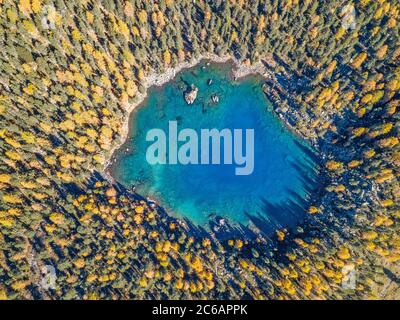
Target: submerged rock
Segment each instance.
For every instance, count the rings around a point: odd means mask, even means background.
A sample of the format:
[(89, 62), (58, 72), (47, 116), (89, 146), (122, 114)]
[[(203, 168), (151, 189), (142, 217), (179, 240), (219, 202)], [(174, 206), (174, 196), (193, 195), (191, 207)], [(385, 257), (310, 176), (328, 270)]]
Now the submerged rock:
[(185, 92), (184, 97), (185, 100), (187, 104), (193, 104), (195, 100), (197, 97), (198, 92), (198, 88), (196, 87), (192, 84), (190, 89)]

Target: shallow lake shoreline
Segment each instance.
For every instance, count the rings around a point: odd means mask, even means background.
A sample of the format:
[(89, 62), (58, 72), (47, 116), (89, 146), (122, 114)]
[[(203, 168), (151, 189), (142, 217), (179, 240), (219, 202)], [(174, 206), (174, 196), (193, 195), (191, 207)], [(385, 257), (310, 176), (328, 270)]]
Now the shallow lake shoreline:
[(251, 65), (247, 65), (241, 62), (231, 55), (220, 56), (213, 54), (204, 54), (190, 61), (186, 61), (179, 63), (174, 67), (168, 68), (161, 74), (154, 72), (150, 74), (145, 78), (144, 82), (145, 92), (136, 94), (136, 102), (129, 104), (125, 110), (126, 112), (119, 138), (115, 144), (110, 150), (107, 158), (103, 166), (102, 172), (110, 183), (116, 183), (110, 172), (110, 168), (117, 152), (126, 142), (129, 135), (130, 129), (129, 125), (132, 112), (140, 105), (144, 102), (148, 94), (148, 89), (155, 86), (158, 87), (163, 85), (174, 79), (180, 71), (194, 67), (202, 61), (209, 61), (212, 63), (227, 63), (231, 61), (233, 63), (232, 76), (237, 80), (251, 75), (258, 74), (266, 78), (266, 69), (262, 62)]

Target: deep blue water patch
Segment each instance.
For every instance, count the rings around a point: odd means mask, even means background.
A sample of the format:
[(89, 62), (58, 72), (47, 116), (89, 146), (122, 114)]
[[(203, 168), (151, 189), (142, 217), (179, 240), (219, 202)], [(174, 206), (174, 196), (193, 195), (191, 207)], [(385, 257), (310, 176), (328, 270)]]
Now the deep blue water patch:
[[(177, 75), (174, 80), (161, 87), (150, 88), (148, 98), (133, 113), (130, 119), (130, 133), (126, 142), (116, 154), (116, 162), (111, 169), (111, 173), (118, 182), (127, 187), (135, 187), (135, 191), (141, 195), (155, 199), (171, 214), (187, 218), (197, 224), (204, 224), (211, 214), (220, 215), (245, 225), (250, 221), (262, 230), (267, 232), (282, 226), (292, 226), (305, 217), (305, 207), (310, 193), (315, 186), (318, 171), (310, 147), (287, 129), (271, 110), (271, 106), (261, 89), (262, 79), (256, 75), (237, 82), (230, 78), (231, 64), (208, 64), (204, 62), (191, 69), (185, 70)], [(168, 133), (168, 122), (174, 120), (178, 121), (178, 129), (193, 128), (200, 134), (200, 129), (254, 129), (255, 136), (254, 143), (255, 154), (254, 171), (250, 176), (235, 176), (235, 165), (180, 165), (150, 165), (146, 160), (146, 151), (151, 142), (146, 141), (146, 135), (149, 129), (159, 128)], [(198, 96), (193, 105), (187, 105), (183, 98), (183, 92), (192, 84), (199, 88)], [(213, 94), (220, 98), (218, 104), (212, 101)]]

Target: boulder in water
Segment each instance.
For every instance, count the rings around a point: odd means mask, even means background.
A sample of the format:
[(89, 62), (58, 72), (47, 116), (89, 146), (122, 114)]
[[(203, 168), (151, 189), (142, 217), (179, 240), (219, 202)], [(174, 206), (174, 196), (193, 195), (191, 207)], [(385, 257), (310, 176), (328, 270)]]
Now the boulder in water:
[(198, 88), (196, 87), (192, 84), (190, 89), (185, 92), (184, 97), (185, 100), (188, 105), (193, 104), (196, 98), (197, 98)]

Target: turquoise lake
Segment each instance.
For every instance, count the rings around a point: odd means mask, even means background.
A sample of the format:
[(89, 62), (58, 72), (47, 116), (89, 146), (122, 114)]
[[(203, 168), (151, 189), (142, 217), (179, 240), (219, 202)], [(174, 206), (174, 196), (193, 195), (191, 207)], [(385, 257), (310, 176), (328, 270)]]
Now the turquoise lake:
[[(128, 139), (116, 154), (116, 161), (111, 168), (111, 173), (118, 182), (129, 188), (135, 187), (135, 191), (140, 195), (154, 199), (171, 214), (201, 225), (207, 222), (211, 214), (228, 218), (232, 221), (246, 225), (251, 222), (263, 231), (270, 231), (277, 227), (285, 227), (292, 226), (306, 216), (305, 210), (309, 193), (316, 187), (317, 167), (311, 148), (286, 128), (271, 109), (271, 105), (262, 90), (262, 77), (253, 76), (237, 81), (231, 79), (232, 64), (210, 64), (203, 62), (195, 67), (178, 73), (174, 80), (161, 87), (154, 87), (149, 90), (147, 99), (133, 111), (130, 120), (130, 133)], [(146, 134), (150, 129), (157, 128), (164, 130), (167, 136), (169, 121), (177, 121), (178, 129), (191, 128), (200, 134), (200, 129), (254, 129), (254, 171), (249, 175), (235, 175), (236, 164), (216, 164), (202, 165), (162, 164), (150, 165), (146, 160), (146, 150), (153, 142), (146, 141)], [(192, 83), (199, 89), (196, 101), (191, 105), (186, 104), (183, 97), (184, 92)], [(220, 98), (218, 104), (212, 101), (213, 94)]]

